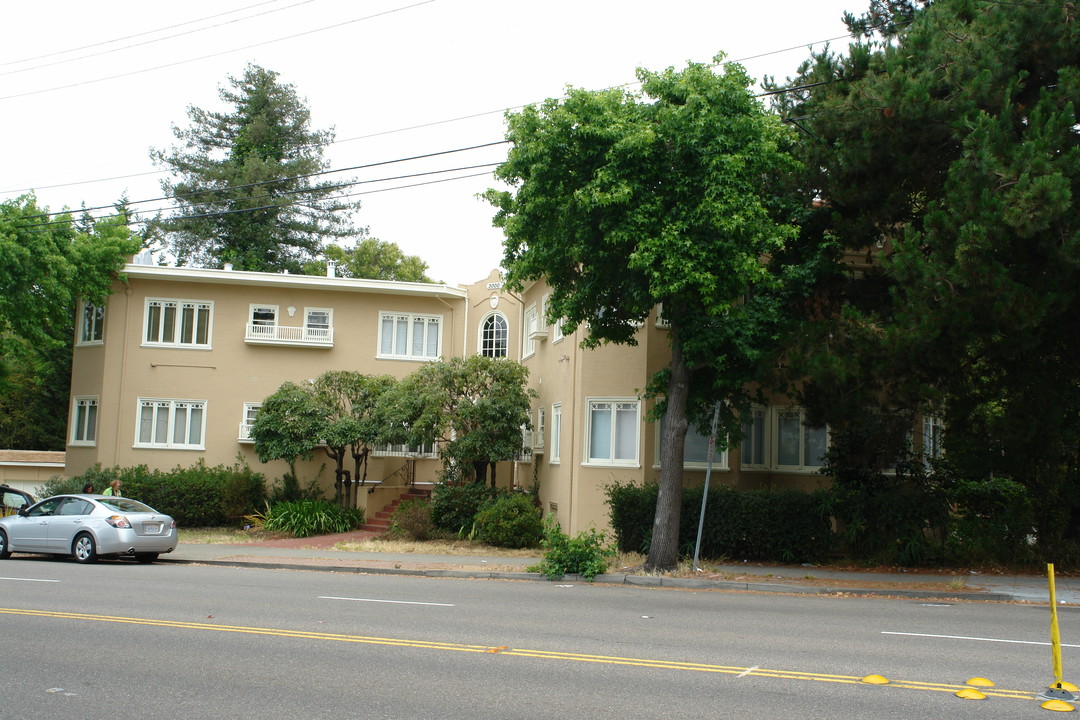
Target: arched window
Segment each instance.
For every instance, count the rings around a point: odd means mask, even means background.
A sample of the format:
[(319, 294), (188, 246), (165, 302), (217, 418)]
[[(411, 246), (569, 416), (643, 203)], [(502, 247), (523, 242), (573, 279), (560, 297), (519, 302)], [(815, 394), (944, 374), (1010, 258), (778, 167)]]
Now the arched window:
[(485, 357), (500, 358), (507, 357), (508, 345), (508, 324), (505, 316), (496, 312), (489, 315), (485, 318), (481, 326), (480, 339), (480, 354)]

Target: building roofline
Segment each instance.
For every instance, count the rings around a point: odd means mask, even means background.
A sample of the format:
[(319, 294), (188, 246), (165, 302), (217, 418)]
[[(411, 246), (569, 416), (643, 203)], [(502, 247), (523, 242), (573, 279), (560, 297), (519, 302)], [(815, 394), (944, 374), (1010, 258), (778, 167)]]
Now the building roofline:
[(129, 264), (125, 265), (122, 271), (128, 278), (172, 281), (255, 286), (260, 285), (298, 289), (313, 289), (343, 292), (362, 292), (380, 294), (466, 298), (467, 290), (443, 284), (362, 279), (215, 269)]

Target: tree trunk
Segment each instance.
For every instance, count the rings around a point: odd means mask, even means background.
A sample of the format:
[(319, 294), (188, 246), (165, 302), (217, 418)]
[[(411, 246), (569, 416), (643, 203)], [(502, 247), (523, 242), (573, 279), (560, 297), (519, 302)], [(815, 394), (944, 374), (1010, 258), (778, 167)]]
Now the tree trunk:
[(683, 478), (685, 436), (687, 431), (687, 409), (690, 372), (678, 343), (677, 326), (671, 325), (672, 358), (661, 442), (659, 488), (650, 548), (645, 567), (650, 570), (664, 571), (673, 569), (677, 566)]

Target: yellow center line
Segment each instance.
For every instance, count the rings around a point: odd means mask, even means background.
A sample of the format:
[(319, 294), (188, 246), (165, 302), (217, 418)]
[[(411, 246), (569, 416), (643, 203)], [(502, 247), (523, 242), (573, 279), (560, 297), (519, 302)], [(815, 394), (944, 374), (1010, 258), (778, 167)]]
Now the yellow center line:
[[(181, 629), (214, 631), (316, 640), (323, 640), (450, 651), (493, 654), (510, 656), (660, 669), (702, 672), (792, 680), (855, 684), (863, 684), (861, 677), (844, 675), (771, 669), (755, 667), (751, 668), (679, 661), (523, 649), (492, 645), (475, 645), (305, 631), (274, 628), (224, 625), (219, 624), (40, 610), (0, 608), (0, 614), (32, 616), (48, 618), (116, 623)], [(899, 680), (874, 687), (883, 687), (954, 693), (969, 687), (965, 685)], [(988, 689), (980, 689), (985, 695), (1012, 699), (1035, 700), (1036, 692), (996, 688)]]

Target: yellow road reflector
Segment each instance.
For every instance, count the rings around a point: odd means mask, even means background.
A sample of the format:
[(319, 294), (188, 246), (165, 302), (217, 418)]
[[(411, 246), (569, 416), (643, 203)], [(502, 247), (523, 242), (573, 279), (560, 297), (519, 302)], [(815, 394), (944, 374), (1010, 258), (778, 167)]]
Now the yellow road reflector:
[(887, 679), (880, 675), (869, 675), (862, 678), (861, 681), (868, 684), (882, 685), (890, 683)]
[(1069, 712), (1075, 710), (1073, 706), (1061, 700), (1050, 700), (1042, 703), (1041, 707), (1047, 710), (1063, 712)]
[(988, 679), (979, 677), (974, 677), (968, 680), (964, 683), (973, 687), (993, 687), (995, 686), (994, 682)]
[(1060, 686), (1056, 684), (1049, 687), (1056, 688), (1060, 687), (1060, 689), (1075, 693), (1080, 692), (1080, 688), (1075, 685), (1071, 683), (1066, 681), (1061, 681)]
[(972, 699), (979, 700), (986, 699), (986, 695), (983, 693), (973, 688), (967, 688), (955, 693), (956, 696), (965, 699)]

